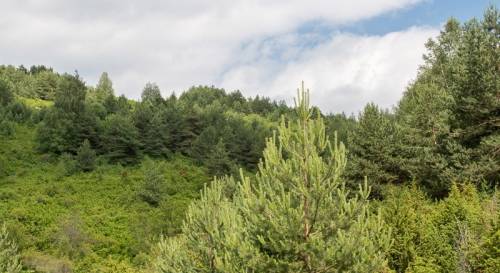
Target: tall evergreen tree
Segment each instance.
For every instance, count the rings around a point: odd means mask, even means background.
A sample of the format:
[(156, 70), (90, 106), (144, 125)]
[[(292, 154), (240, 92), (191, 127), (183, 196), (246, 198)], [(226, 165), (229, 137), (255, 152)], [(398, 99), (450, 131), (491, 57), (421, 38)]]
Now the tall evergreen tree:
[(58, 75), (54, 73), (51, 71), (46, 70), (42, 70), (42, 71), (36, 73), (35, 77), (36, 91), (37, 97), (46, 100), (52, 100), (54, 99), (58, 81)]
[(486, 12), (482, 21), (474, 19), (462, 25), (454, 19), (450, 19), (438, 37), (429, 41), (426, 45), (428, 52), (424, 57), (426, 63), (421, 69), (417, 79), (404, 95), (396, 112), (399, 125), (403, 132), (404, 154), (407, 158), (406, 166), (414, 179), (422, 183), (436, 196), (444, 196), (448, 190), (450, 180), (465, 180), (479, 182), (485, 181), (492, 185), (500, 182), (500, 161), (500, 126), (498, 121), (500, 117), (500, 74), (498, 45), (500, 44), (499, 25), (500, 12), (494, 7), (489, 7)]
[(133, 125), (129, 117), (116, 114), (109, 115), (103, 123), (103, 130), (101, 139), (102, 151), (109, 160), (114, 163), (131, 164), (136, 163), (140, 157), (140, 144), (138, 138), (138, 131)]
[(57, 88), (55, 97), (54, 106), (58, 109), (66, 113), (79, 114), (83, 112), (85, 107), (85, 103), (86, 89), (85, 84), (80, 78), (78, 74), (73, 76), (74, 75), (65, 74), (59, 82)]
[(8, 84), (7, 82), (1, 79), (0, 80), (0, 107), (4, 107), (11, 103), (14, 99), (14, 97), (9, 85)]
[(408, 180), (409, 175), (403, 167), (404, 160), (401, 157), (401, 136), (393, 115), (387, 111), (380, 109), (375, 104), (368, 104), (360, 115), (358, 122), (353, 130), (348, 135), (349, 156), (351, 160), (346, 173), (347, 177), (356, 184), (364, 180), (365, 175), (369, 177), (370, 182), (378, 194), (381, 185), (388, 183), (400, 183)]
[(297, 103), (298, 120), (287, 122), (283, 119), (278, 130), (278, 136), (268, 139), (263, 160), (254, 179), (242, 176), (232, 199), (225, 194), (224, 183), (234, 184), (233, 178), (215, 180), (211, 187), (204, 190), (201, 200), (193, 204), (188, 210), (182, 236), (161, 241), (158, 255), (155, 264), (158, 272), (379, 272), (386, 268), (385, 254), (390, 244), (389, 235), (379, 217), (370, 212), (367, 199), (368, 189), (364, 186), (354, 198), (350, 198), (342, 180), (342, 173), (346, 163), (344, 144), (331, 144), (325, 134), (324, 124), (320, 116), (313, 119), (307, 91), (301, 90)]
[(105, 99), (111, 96), (114, 96), (114, 91), (113, 87), (112, 82), (107, 72), (103, 72), (100, 77), (95, 89), (96, 98), (101, 102), (104, 102)]
[(79, 169), (83, 171), (90, 171), (94, 170), (95, 166), (96, 153), (92, 148), (89, 141), (86, 138), (82, 144), (82, 146), (78, 149), (76, 157), (77, 164)]
[(153, 83), (147, 83), (142, 92), (141, 97), (141, 101), (144, 103), (155, 105), (161, 104), (163, 102), (163, 98), (161, 94), (161, 92), (157, 84)]
[(86, 93), (86, 89), (85, 85), (78, 75), (74, 76), (66, 74), (59, 80), (55, 96), (54, 107), (50, 109), (38, 127), (37, 133), (38, 147), (42, 152), (51, 152), (60, 154), (66, 152), (75, 154), (84, 140), (87, 139), (93, 144), (97, 144), (97, 133), (98, 129), (97, 120), (95, 113), (89, 110), (85, 102)]
[(228, 175), (234, 167), (234, 163), (232, 161), (229, 157), (229, 154), (226, 148), (224, 141), (220, 138), (214, 147), (212, 146), (210, 151), (207, 156), (205, 163), (211, 175), (218, 176)]

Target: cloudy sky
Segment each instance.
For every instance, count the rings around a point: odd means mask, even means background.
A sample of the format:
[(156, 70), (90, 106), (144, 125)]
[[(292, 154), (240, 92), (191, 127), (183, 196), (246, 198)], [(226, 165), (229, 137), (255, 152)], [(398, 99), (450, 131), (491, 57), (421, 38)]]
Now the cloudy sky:
[(78, 71), (88, 84), (94, 85), (102, 71), (108, 72), (113, 80), (116, 94), (138, 99), (145, 82), (156, 82), (164, 94), (179, 93), (194, 85), (215, 85), (229, 91), (239, 89), (244, 95), (253, 96), (257, 94), (290, 101), (302, 79), (311, 90), (312, 102), (328, 112), (358, 112), (367, 102), (371, 101), (388, 108), (396, 103), (408, 82), (414, 78), (423, 53), (425, 41), (439, 32), (440, 27), (450, 15), (463, 20), (481, 16), (490, 0), (262, 0), (85, 0), (0, 0), (0, 63), (18, 65), (46, 64), (61, 72)]

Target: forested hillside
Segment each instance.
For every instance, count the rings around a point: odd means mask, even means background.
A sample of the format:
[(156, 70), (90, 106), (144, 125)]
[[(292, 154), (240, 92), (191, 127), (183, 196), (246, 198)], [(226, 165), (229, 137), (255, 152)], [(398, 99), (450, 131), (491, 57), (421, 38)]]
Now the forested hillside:
[(231, 92), (211, 86), (196, 86), (165, 98), (156, 83), (147, 83), (138, 102), (116, 94), (110, 76), (103, 72), (96, 86), (90, 86), (76, 73), (60, 73), (47, 66), (0, 66), (0, 272), (228, 272), (498, 272), (500, 265), (500, 58), (500, 11), (490, 6), (482, 18), (462, 23), (450, 18), (437, 38), (428, 41), (424, 63), (394, 109), (384, 109), (370, 102), (359, 114), (324, 113), (309, 103), (310, 92), (302, 84), (293, 106), (264, 97), (245, 97), (238, 91)]

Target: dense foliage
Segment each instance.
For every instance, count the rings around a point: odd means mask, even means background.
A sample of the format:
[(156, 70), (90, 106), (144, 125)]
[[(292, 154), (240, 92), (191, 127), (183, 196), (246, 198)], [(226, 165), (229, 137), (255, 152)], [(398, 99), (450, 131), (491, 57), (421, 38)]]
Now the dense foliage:
[(144, 87), (140, 102), (117, 96), (110, 76), (103, 72), (96, 86), (88, 86), (78, 74), (60, 74), (43, 65), (29, 67), (0, 66), (0, 224), (0, 272), (247, 272), (496, 272), (500, 266), (500, 197), (498, 191), (500, 178), (500, 11), (490, 6), (481, 20), (474, 19), (464, 23), (450, 19), (436, 38), (429, 40), (423, 66), (394, 109), (386, 110), (370, 102), (358, 115), (324, 114), (301, 97), (297, 110), (263, 97), (246, 98), (238, 91), (230, 92), (211, 86), (192, 87), (179, 95), (164, 97), (157, 84), (149, 83)]
[(225, 194), (224, 188), (235, 183), (231, 177), (214, 181), (211, 187), (205, 189), (200, 200), (194, 203), (188, 211), (181, 236), (160, 243), (159, 256), (155, 264), (159, 272), (354, 272), (378, 272), (385, 268), (385, 254), (390, 244), (389, 234), (379, 216), (370, 213), (367, 200), (368, 189), (363, 187), (355, 197), (349, 198), (341, 175), (346, 165), (344, 145), (335, 143), (331, 144), (326, 136), (323, 120), (319, 117), (315, 120), (309, 107), (308, 94), (302, 87), (297, 106), (297, 120), (287, 122), (282, 119), (276, 137), (269, 138), (255, 179), (241, 176), (232, 197)]

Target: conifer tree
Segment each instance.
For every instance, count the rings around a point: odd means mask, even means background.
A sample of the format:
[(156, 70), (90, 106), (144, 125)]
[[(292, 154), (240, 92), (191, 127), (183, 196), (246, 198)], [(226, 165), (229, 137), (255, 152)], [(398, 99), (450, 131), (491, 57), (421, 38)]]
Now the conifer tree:
[(229, 174), (233, 167), (233, 163), (229, 157), (229, 153), (226, 149), (226, 146), (223, 140), (219, 139), (216, 145), (212, 147), (208, 155), (205, 163), (210, 173), (215, 176), (221, 176)]
[(232, 178), (216, 179), (212, 185), (203, 191), (201, 200), (195, 203), (189, 208), (183, 229), (183, 234), (178, 237), (160, 241), (155, 265), (158, 272), (342, 272), (380, 272), (386, 268), (386, 252), (390, 244), (390, 237), (379, 216), (370, 212), (368, 201), (369, 190), (366, 185), (356, 194), (349, 194), (342, 179), (342, 173), (346, 164), (344, 144), (330, 143), (325, 133), (325, 127), (321, 117), (312, 117), (308, 94), (303, 87), (297, 102), (297, 120), (287, 121), (283, 118), (278, 130), (278, 135), (268, 139), (263, 159), (259, 165), (259, 170), (254, 179), (242, 175), (232, 198), (228, 195), (224, 185), (236, 183)]
[(140, 156), (140, 144), (138, 138), (138, 132), (131, 122), (129, 117), (116, 114), (112, 114), (106, 118), (106, 119), (103, 123), (103, 131), (101, 138), (102, 152), (109, 158), (111, 162), (116, 163), (131, 164), (136, 163)]
[(114, 90), (112, 84), (112, 82), (107, 72), (103, 72), (100, 77), (97, 85), (95, 89), (95, 91), (96, 97), (99, 102), (104, 102), (105, 99), (111, 96), (114, 96)]
[(161, 104), (164, 101), (161, 95), (161, 92), (157, 84), (153, 83), (147, 83), (143, 90), (141, 94), (141, 102), (150, 104), (155, 105)]
[(21, 272), (22, 267), (21, 262), (21, 258), (18, 252), (18, 248), (14, 241), (10, 238), (5, 225), (0, 228), (0, 272), (9, 273), (17, 273)]
[(78, 168), (83, 171), (92, 171), (95, 167), (96, 152), (91, 147), (90, 143), (86, 138), (82, 144), (82, 146), (78, 149), (76, 157), (77, 165), (78, 163)]
[(6, 106), (14, 100), (14, 96), (7, 82), (1, 79), (0, 80), (0, 108)]
[(394, 116), (386, 111), (371, 103), (366, 105), (359, 117), (359, 121), (350, 133), (348, 133), (349, 149), (351, 164), (348, 166), (346, 176), (356, 184), (364, 180), (365, 175), (369, 177), (371, 185), (374, 187), (375, 193), (379, 192), (380, 185), (388, 183), (396, 183), (404, 182), (408, 177), (408, 173), (403, 168), (403, 160), (400, 158), (401, 154), (401, 137), (399, 129), (396, 125)]

